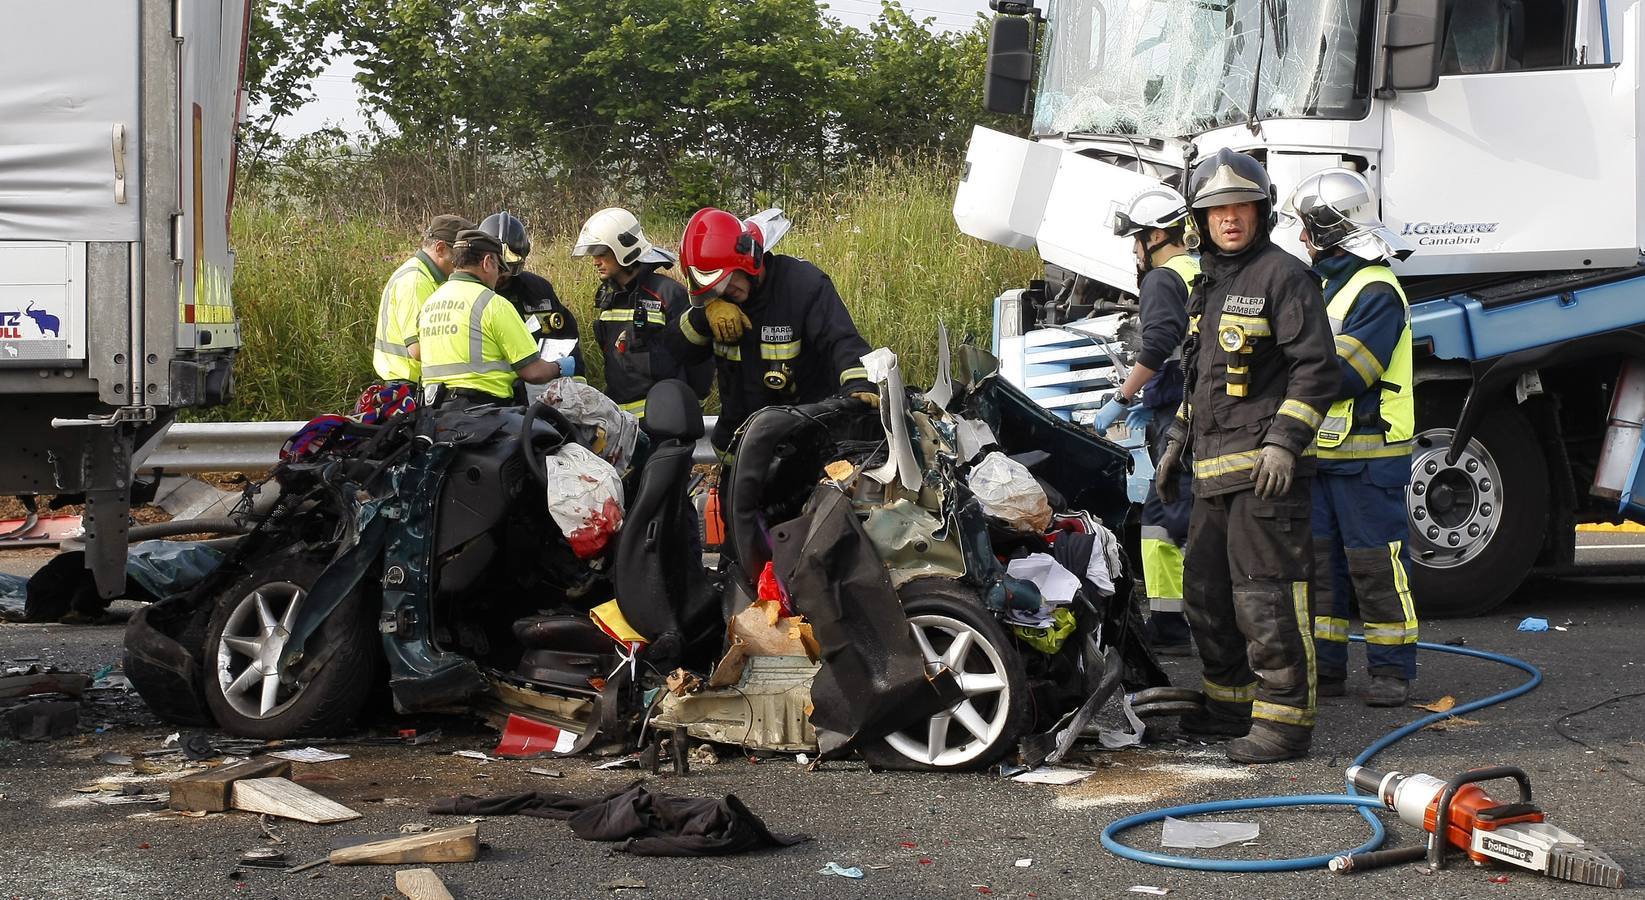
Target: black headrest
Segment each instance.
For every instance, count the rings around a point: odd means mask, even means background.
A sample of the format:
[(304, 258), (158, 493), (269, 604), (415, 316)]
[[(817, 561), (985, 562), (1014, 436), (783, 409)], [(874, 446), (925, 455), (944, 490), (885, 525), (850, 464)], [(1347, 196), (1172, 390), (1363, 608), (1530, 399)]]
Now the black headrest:
[(656, 383), (647, 394), (644, 424), (644, 429), (653, 438), (660, 441), (667, 440), (696, 441), (705, 435), (705, 429), (700, 401), (695, 392), (683, 380), (669, 379)]

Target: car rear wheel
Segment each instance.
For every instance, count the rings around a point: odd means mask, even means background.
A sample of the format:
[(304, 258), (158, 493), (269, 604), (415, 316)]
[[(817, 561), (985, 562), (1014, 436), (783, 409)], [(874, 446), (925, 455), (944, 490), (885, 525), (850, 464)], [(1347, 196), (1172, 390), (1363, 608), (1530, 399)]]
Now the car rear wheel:
[(350, 727), (370, 696), (378, 665), (371, 614), (356, 593), (345, 600), (309, 639), (303, 660), (294, 671), (281, 663), (297, 616), (310, 599), (309, 591), (325, 566), (324, 558), (287, 550), (258, 562), (246, 576), (224, 593), (211, 617), (204, 649), (206, 701), (219, 725), (235, 735), (266, 739), (338, 732)]
[(1031, 705), (1022, 660), (1002, 625), (966, 587), (944, 578), (923, 578), (908, 583), (899, 591), (910, 626), (931, 676), (946, 670), (953, 673), (966, 697), (952, 707), (864, 748), (864, 755), (872, 764), (937, 771), (981, 768), (1011, 752), (1029, 724)]

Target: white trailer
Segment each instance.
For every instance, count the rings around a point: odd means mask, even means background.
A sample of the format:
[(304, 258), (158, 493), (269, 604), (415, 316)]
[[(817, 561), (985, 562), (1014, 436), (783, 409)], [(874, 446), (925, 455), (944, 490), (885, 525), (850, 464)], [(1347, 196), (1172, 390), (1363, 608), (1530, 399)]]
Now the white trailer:
[(240, 341), (230, 288), (234, 269), (228, 234), (250, 12), (249, 0), (67, 0), (31, 6), (8, 18), (0, 61), (0, 402), (6, 406), (5, 452), (0, 452), (0, 494), (84, 495), (87, 561), (106, 597), (122, 589), (133, 470), (180, 410), (222, 404), (231, 395), (233, 358)]

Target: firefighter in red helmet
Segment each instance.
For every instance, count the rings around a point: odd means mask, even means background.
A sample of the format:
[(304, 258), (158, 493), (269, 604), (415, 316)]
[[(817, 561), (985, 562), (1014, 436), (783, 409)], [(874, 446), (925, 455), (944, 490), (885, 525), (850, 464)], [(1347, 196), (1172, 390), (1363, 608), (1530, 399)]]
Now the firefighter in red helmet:
[(778, 209), (744, 221), (721, 209), (700, 209), (687, 224), (682, 240), (681, 254), (694, 306), (678, 319), (676, 345), (685, 363), (715, 358), (722, 408), (710, 440), (723, 456), (739, 426), (754, 412), (769, 405), (809, 403), (843, 393), (877, 406), (879, 397), (860, 359), (870, 351), (829, 277), (813, 264), (794, 257), (772, 253), (767, 248), (788, 226)]

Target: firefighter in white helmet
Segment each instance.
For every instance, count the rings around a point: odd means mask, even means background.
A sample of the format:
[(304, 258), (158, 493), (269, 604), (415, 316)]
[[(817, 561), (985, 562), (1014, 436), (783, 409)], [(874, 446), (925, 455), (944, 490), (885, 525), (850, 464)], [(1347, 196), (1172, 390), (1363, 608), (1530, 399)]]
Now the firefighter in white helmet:
[(691, 304), (683, 286), (660, 271), (674, 266), (675, 256), (650, 244), (635, 216), (628, 210), (615, 207), (599, 210), (584, 223), (572, 250), (573, 256), (590, 256), (601, 280), (596, 295), (597, 318), (593, 330), (604, 359), (605, 392), (624, 409), (643, 418), (646, 394), (656, 382), (672, 378), (684, 380), (702, 397), (706, 397), (713, 379), (713, 363), (708, 359), (688, 367), (665, 345), (664, 334)]
[[(1124, 415), (1131, 430), (1145, 430), (1150, 456), (1156, 462), (1164, 448), (1166, 425), (1173, 420), (1183, 397), (1182, 345), (1189, 327), (1187, 305), (1190, 289), (1199, 274), (1199, 262), (1189, 253), (1187, 200), (1176, 190), (1164, 184), (1147, 188), (1116, 208), (1112, 224), (1115, 235), (1133, 238), (1138, 271), (1141, 350), (1114, 397), (1097, 413), (1096, 428), (1104, 432)], [(1193, 503), (1190, 472), (1183, 466), (1175, 499), (1166, 504), (1151, 482), (1141, 515), (1141, 558), (1150, 609), (1148, 636), (1156, 651), (1173, 656), (1191, 653), (1190, 633), (1183, 606), (1183, 552)]]
[(1409, 583), (1408, 523), (1405, 496), (1411, 473), (1410, 454), (1415, 427), (1410, 313), (1403, 290), (1388, 263), (1408, 256), (1411, 249), (1381, 224), (1374, 193), (1362, 174), (1345, 168), (1331, 168), (1306, 177), (1297, 187), (1283, 210), (1301, 220), (1303, 239), (1321, 279), (1342, 382), (1313, 442), (1317, 465), (1312, 496), (1312, 521), (1318, 694), (1338, 697), (1346, 692), (1350, 585), (1363, 620), (1370, 683), (1362, 698), (1368, 706), (1403, 707), (1416, 671), (1418, 624)]

